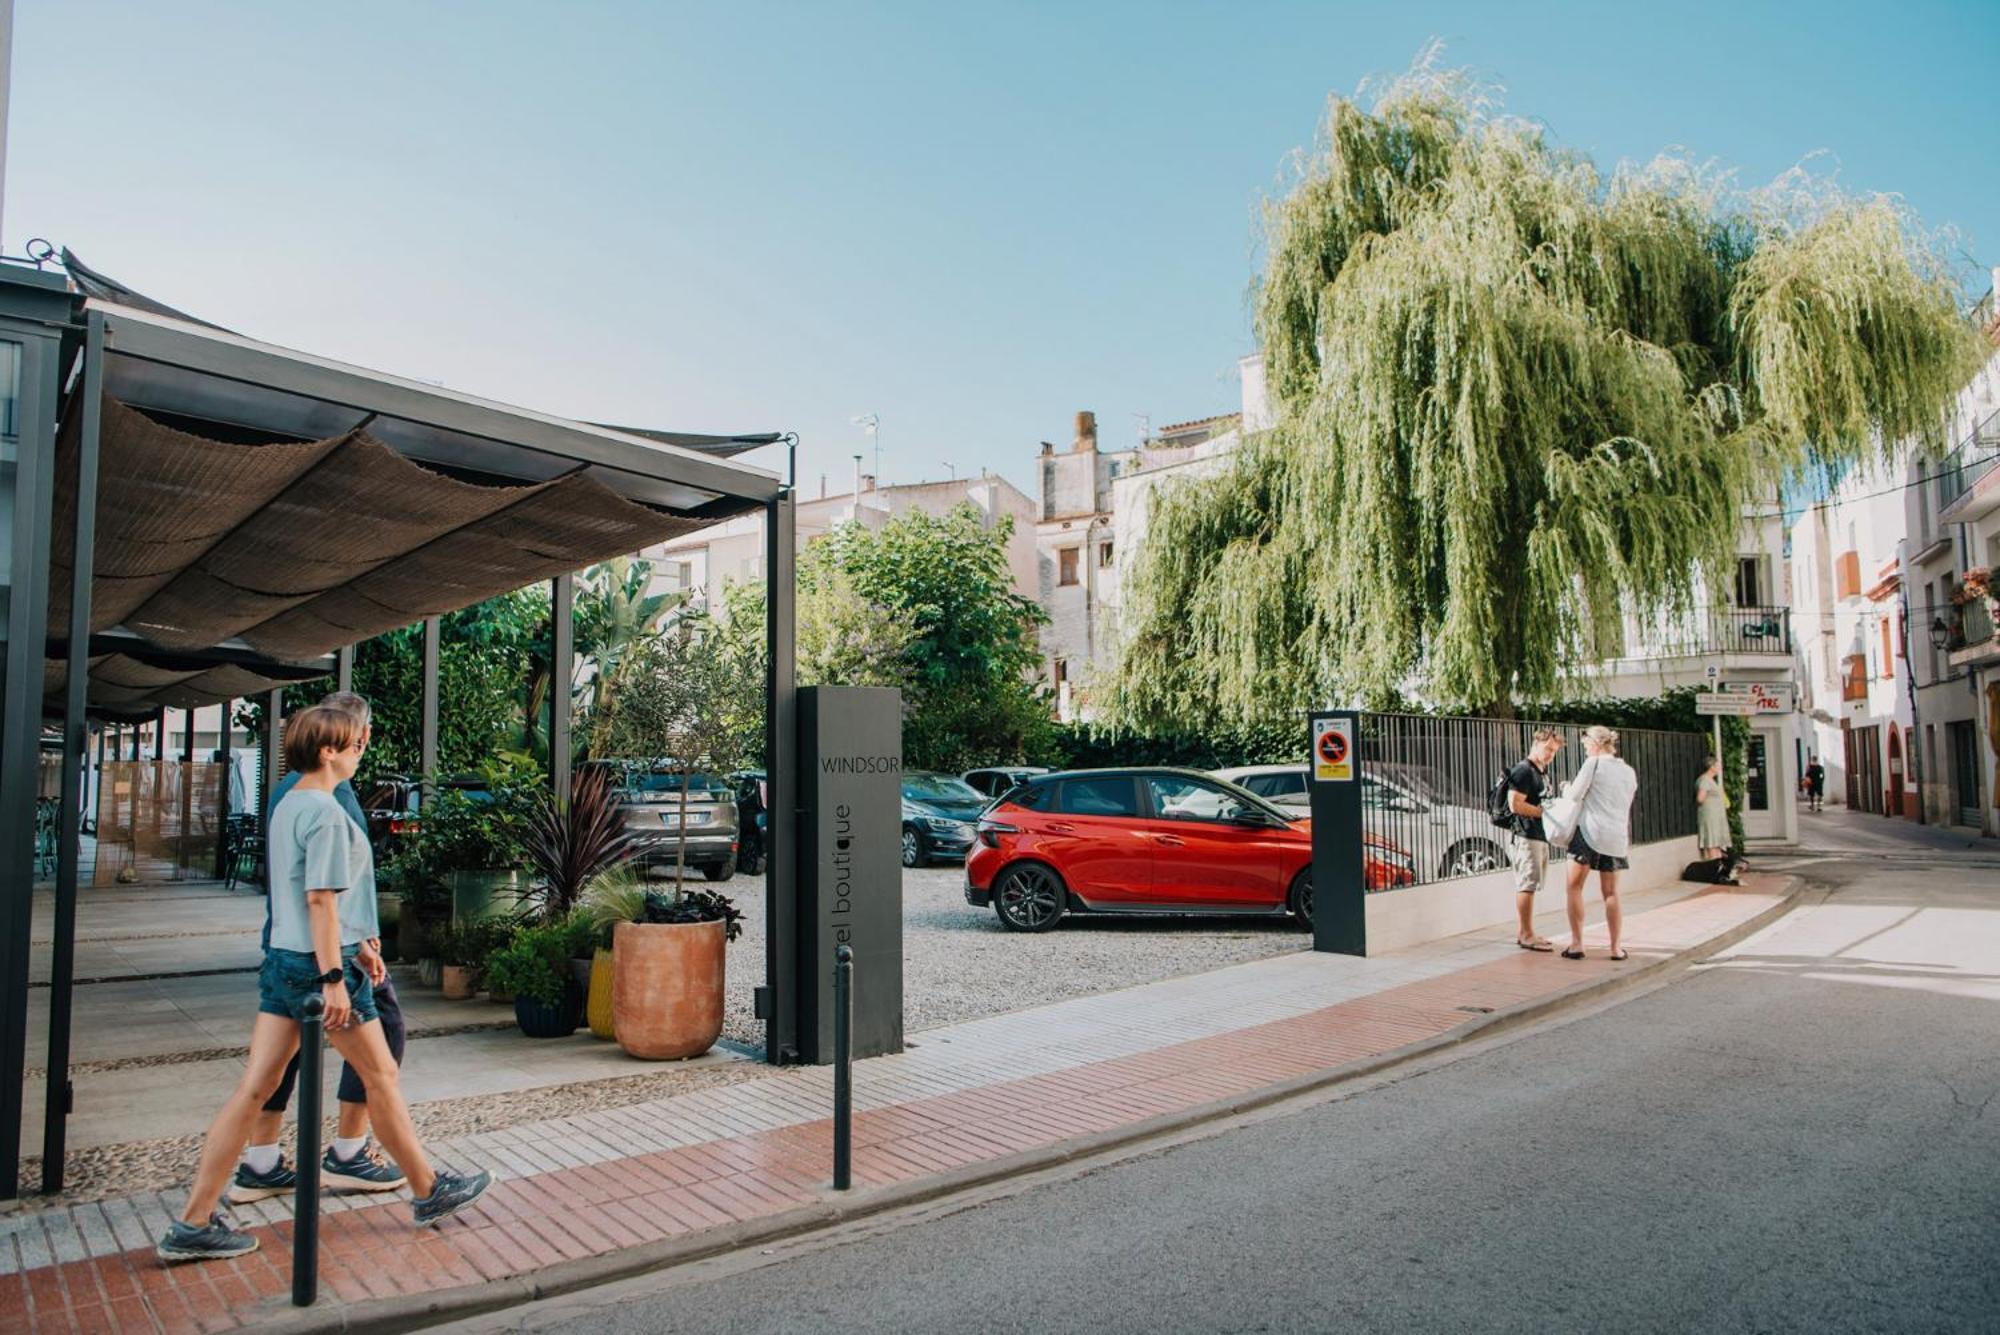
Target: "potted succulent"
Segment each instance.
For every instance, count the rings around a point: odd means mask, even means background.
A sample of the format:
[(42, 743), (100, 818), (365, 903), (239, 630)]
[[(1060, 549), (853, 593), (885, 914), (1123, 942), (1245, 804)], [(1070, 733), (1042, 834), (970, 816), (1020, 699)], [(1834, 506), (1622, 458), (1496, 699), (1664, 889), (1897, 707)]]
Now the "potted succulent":
[(612, 925), (612, 1023), (617, 1041), (629, 1055), (650, 1061), (693, 1057), (707, 1051), (720, 1035), (723, 1015), (726, 943), (740, 936), (740, 913), (728, 898), (716, 892), (692, 890), (661, 892), (638, 888), (636, 901), (630, 887), (606, 886), (592, 908), (599, 921)]
[(488, 978), (495, 990), (512, 996), (517, 1022), (525, 1036), (540, 1038), (567, 1037), (575, 1031), (579, 1020), (575, 981), (569, 967), (567, 931), (564, 924), (544, 924), (522, 928), (506, 945), (492, 954), (487, 965)]

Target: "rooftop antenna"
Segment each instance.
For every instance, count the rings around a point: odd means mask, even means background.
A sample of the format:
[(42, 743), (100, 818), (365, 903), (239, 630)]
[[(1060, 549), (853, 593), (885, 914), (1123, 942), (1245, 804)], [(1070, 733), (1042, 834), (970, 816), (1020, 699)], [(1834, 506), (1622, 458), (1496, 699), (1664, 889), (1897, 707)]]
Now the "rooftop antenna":
[(1142, 446), (1151, 438), (1152, 432), (1150, 414), (1145, 412), (1134, 412), (1132, 415), (1138, 425), (1139, 437), (1139, 442)]
[(874, 474), (878, 488), (882, 487), (881, 452), (879, 440), (879, 415), (872, 412), (851, 417), (852, 424), (862, 427), (869, 438), (874, 454)]

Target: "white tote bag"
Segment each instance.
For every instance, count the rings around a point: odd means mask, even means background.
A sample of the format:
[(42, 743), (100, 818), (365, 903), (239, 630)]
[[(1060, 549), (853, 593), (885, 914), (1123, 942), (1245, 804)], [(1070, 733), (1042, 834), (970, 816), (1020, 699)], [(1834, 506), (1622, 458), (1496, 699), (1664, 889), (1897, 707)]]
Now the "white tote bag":
[(1552, 846), (1566, 846), (1575, 830), (1578, 814), (1576, 801), (1566, 797), (1556, 797), (1543, 804), (1542, 822), (1548, 844)]

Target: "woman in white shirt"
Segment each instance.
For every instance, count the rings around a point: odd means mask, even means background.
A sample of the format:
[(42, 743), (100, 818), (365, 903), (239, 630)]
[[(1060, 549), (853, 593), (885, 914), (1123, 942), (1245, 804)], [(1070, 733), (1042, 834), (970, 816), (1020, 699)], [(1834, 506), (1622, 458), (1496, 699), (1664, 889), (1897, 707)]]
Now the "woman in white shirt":
[(1568, 846), (1571, 862), (1567, 885), (1567, 910), (1572, 940), (1562, 954), (1565, 959), (1583, 959), (1584, 886), (1590, 872), (1597, 871), (1605, 907), (1611, 959), (1620, 962), (1628, 957), (1621, 944), (1622, 913), (1617, 894), (1618, 873), (1629, 866), (1631, 804), (1637, 790), (1636, 772), (1617, 756), (1618, 733), (1601, 725), (1586, 729), (1582, 737), (1587, 758), (1562, 795), (1573, 802), (1577, 821)]

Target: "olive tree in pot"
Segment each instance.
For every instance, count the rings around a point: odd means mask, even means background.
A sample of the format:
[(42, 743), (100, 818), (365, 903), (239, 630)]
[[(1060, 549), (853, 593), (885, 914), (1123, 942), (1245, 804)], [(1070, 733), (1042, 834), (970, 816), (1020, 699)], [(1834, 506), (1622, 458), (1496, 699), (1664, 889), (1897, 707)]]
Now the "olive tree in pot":
[(611, 1016), (614, 1036), (629, 1056), (650, 1060), (681, 1059), (705, 1053), (720, 1035), (723, 1016), (726, 943), (739, 937), (741, 915), (731, 900), (717, 892), (683, 889), (668, 893), (647, 890), (633, 880), (610, 880), (595, 891), (587, 912), (613, 932)]

